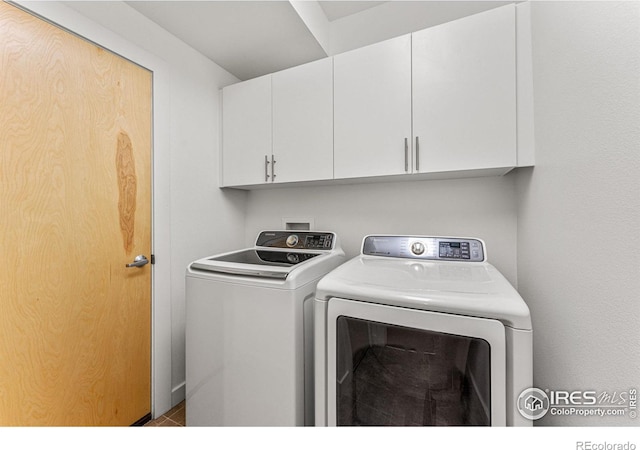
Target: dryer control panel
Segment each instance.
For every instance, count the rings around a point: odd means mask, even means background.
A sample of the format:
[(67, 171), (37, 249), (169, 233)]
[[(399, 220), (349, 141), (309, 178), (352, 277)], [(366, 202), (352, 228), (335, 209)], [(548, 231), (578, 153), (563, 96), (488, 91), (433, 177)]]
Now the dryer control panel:
[(335, 241), (335, 234), (330, 232), (294, 231), (262, 231), (259, 235), (256, 241), (256, 246), (263, 247), (290, 249), (321, 250), (333, 250)]
[(362, 254), (367, 255), (428, 260), (438, 260), (468, 262), (482, 262), (486, 260), (484, 244), (481, 240), (473, 238), (461, 238), (414, 236), (371, 235), (364, 238)]

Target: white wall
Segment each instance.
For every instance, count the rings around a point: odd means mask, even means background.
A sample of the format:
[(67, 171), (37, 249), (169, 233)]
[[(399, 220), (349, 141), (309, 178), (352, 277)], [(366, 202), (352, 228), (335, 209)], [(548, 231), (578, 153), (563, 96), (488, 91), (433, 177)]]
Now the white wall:
[[(245, 193), (218, 189), (219, 157), (219, 89), (230, 82), (229, 74), (221, 74), (219, 67), (194, 52), (191, 60), (174, 66), (173, 77), (180, 80), (173, 88), (171, 100), (172, 114), (179, 123), (172, 135), (171, 146), (171, 236), (172, 364), (172, 406), (185, 399), (185, 269), (191, 261), (209, 255), (238, 248), (242, 241), (244, 225), (244, 207)], [(185, 55), (184, 48), (178, 54)]]
[(197, 258), (241, 246), (244, 238), (244, 206), (246, 193), (237, 191), (224, 192), (218, 189), (219, 133), (219, 89), (237, 79), (121, 1), (104, 2), (19, 2), (24, 6), (63, 26), (152, 70), (154, 74), (154, 248), (157, 259), (154, 269), (153, 370), (154, 392), (154, 413), (156, 417), (184, 398), (185, 363), (184, 334), (184, 274), (187, 263)]
[(252, 245), (258, 232), (264, 229), (281, 229), (283, 218), (313, 218), (317, 230), (337, 232), (347, 256), (352, 257), (359, 253), (362, 239), (366, 234), (384, 233), (393, 234), (447, 235), (482, 238), (486, 241), (489, 259), (515, 286), (516, 280), (516, 194), (513, 176), (468, 179), (398, 182), (311, 187), (277, 188), (250, 192), (248, 197), (246, 223), (246, 245)]
[[(536, 167), (518, 174), (518, 288), (532, 310), (534, 331), (534, 385), (544, 389), (619, 391), (640, 385), (640, 107), (640, 4), (636, 2), (533, 2), (532, 7), (536, 142)], [(548, 414), (538, 425), (633, 425), (639, 422), (623, 418), (582, 418), (575, 416), (553, 417)]]

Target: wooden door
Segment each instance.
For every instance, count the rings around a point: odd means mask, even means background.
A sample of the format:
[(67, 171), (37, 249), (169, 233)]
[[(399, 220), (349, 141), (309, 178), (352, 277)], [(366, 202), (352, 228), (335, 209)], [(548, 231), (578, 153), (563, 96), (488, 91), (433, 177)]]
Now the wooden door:
[(108, 51), (0, 1), (0, 258), (0, 425), (40, 426), (85, 425), (130, 425), (150, 413), (151, 266), (125, 268), (139, 253), (150, 257), (151, 183), (151, 103), (152, 73)]
[(333, 71), (332, 58), (327, 58), (275, 73), (272, 77), (273, 111), (273, 154), (276, 161), (274, 183), (330, 179), (333, 178)]
[(272, 128), (271, 83), (271, 74), (223, 88), (223, 176), (222, 182), (224, 186), (235, 186), (257, 184), (271, 182)]
[(334, 56), (334, 172), (335, 178), (364, 177), (410, 173), (411, 166), (411, 35), (407, 35)]
[(413, 131), (415, 138), (419, 139), (418, 172), (438, 172), (487, 168), (512, 167), (516, 165), (516, 89), (515, 4), (498, 8), (413, 33)]

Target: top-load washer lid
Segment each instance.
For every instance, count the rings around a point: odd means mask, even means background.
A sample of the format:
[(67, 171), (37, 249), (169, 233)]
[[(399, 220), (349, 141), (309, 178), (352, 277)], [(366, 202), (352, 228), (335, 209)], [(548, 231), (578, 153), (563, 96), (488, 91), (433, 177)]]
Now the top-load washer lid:
[(205, 271), (265, 278), (286, 279), (292, 270), (302, 264), (314, 258), (328, 253), (334, 249), (336, 241), (334, 233), (318, 232), (264, 231), (257, 236), (256, 247), (223, 254), (199, 260), (191, 264), (192, 269)]
[(312, 258), (320, 255), (320, 253), (289, 252), (248, 249), (241, 251), (219, 256), (209, 258), (210, 261), (215, 261), (257, 265), (270, 266), (276, 266), (289, 267), (300, 263)]
[(339, 267), (323, 278), (317, 286), (316, 297), (320, 300), (329, 300), (334, 297), (373, 303), (498, 320), (507, 326), (527, 330), (531, 329), (530, 312), (524, 300), (498, 270), (486, 261), (484, 242), (477, 239), (447, 238), (436, 238), (416, 236), (367, 236), (364, 241), (362, 254)]
[(194, 262), (191, 266), (194, 269), (215, 272), (268, 278), (285, 279), (293, 267), (310, 259), (321, 255), (321, 253), (313, 253), (270, 251), (251, 249), (247, 249), (239, 251), (208, 258)]

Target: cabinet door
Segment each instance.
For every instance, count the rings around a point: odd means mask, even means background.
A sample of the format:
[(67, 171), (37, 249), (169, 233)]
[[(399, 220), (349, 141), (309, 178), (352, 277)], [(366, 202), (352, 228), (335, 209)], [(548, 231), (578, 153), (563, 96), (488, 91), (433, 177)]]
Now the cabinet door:
[(223, 105), (222, 182), (222, 186), (232, 186), (264, 183), (266, 170), (265, 165), (265, 155), (271, 160), (272, 146), (271, 91), (271, 75), (261, 77), (229, 86), (223, 89)]
[(516, 77), (515, 54), (515, 8), (513, 4), (482, 13), (424, 30), (413, 34), (413, 130), (415, 138), (419, 140), (419, 154), (415, 155), (419, 162), (419, 172), (432, 172), (516, 166)]
[[(411, 171), (411, 35), (406, 35), (339, 55), (334, 56), (334, 178), (343, 178), (401, 174)], [(408, 140), (408, 147), (405, 153), (405, 139)]]
[(333, 89), (332, 58), (327, 58), (273, 74), (272, 82), (273, 102), (273, 153), (275, 162), (275, 182), (286, 182), (331, 179), (333, 175)]

